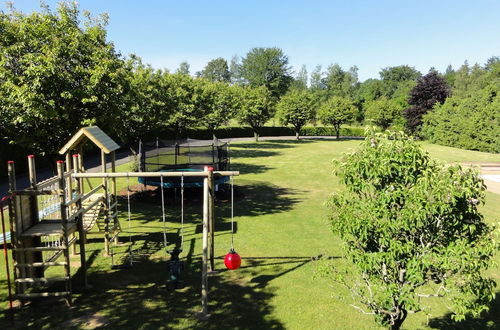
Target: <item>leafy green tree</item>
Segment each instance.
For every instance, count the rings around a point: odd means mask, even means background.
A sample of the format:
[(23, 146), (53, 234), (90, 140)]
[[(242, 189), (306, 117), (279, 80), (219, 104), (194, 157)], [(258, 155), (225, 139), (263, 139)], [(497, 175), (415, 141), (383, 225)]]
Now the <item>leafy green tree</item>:
[(376, 125), (381, 127), (384, 130), (388, 128), (394, 123), (402, 118), (402, 106), (395, 101), (383, 97), (381, 98), (367, 103), (365, 113), (365, 118), (371, 121)]
[(310, 88), (313, 92), (314, 91), (326, 88), (326, 86), (324, 86), (324, 82), (323, 78), (322, 67), (321, 65), (317, 65), (313, 71), (311, 73), (310, 84)]
[(189, 75), (190, 73), (190, 66), (188, 62), (186, 61), (182, 61), (184, 62), (181, 62), (177, 70), (176, 69), (176, 73), (180, 74)]
[(16, 11), (0, 14), (0, 117), (7, 119), (3, 124), (4, 135), (9, 136), (10, 142), (28, 147), (33, 153), (54, 155), (61, 146), (61, 142), (72, 135), (82, 126), (96, 124), (105, 127), (115, 127), (115, 116), (127, 108), (127, 72), (112, 43), (106, 41), (107, 16), (95, 17), (86, 16), (81, 25), (79, 7), (74, 3), (61, 3), (55, 13), (46, 8), (43, 12), (26, 15)]
[(448, 65), (443, 76), (443, 77), (449, 86), (454, 86), (455, 75), (455, 71), (452, 66), (453, 65)]
[(404, 110), (404, 116), (406, 120), (405, 127), (413, 135), (419, 135), (422, 124), (422, 117), (433, 108), (435, 104), (442, 104), (449, 95), (450, 93), (450, 89), (445, 80), (441, 77), (437, 71), (431, 70), (428, 74), (420, 78), (419, 79), (416, 86), (410, 91), (408, 103), (412, 106)]
[(410, 80), (416, 80), (421, 77), (421, 73), (413, 67), (406, 65), (400, 65), (402, 66), (386, 67), (380, 71), (380, 75), (381, 79), (385, 81), (398, 82)]
[(240, 57), (236, 55), (234, 55), (231, 59), (229, 67), (230, 77), (230, 82), (233, 84), (240, 84), (242, 79), (241, 72), (241, 66)]
[(167, 100), (166, 107), (170, 113), (168, 120), (166, 124), (175, 129), (179, 137), (187, 128), (195, 126), (200, 123), (200, 120), (203, 116), (203, 81), (200, 79), (195, 79), (188, 75), (181, 73), (172, 74), (164, 73), (162, 84), (162, 92), (165, 93), (165, 99)]
[(293, 79), (292, 83), (291, 84), (291, 89), (305, 90), (309, 86), (307, 85), (308, 81), (308, 76), (307, 69), (305, 65), (302, 65), (301, 69), (299, 71)]
[(246, 57), (242, 59), (241, 70), (241, 77), (252, 87), (264, 86), (270, 91), (272, 96), (277, 99), (282, 95), (286, 93), (292, 80), (291, 70), (288, 64), (288, 58), (281, 49), (274, 47), (272, 48), (253, 48), (247, 53)]
[(323, 83), (328, 91), (328, 96), (335, 96), (346, 97), (350, 98), (353, 97), (355, 88), (357, 87), (358, 82), (358, 78), (357, 74), (358, 68), (355, 66), (351, 67), (348, 72), (344, 70), (337, 64), (333, 64), (335, 65), (330, 65), (327, 69), (325, 77), (323, 79)]
[(139, 140), (152, 139), (157, 136), (158, 132), (169, 119), (170, 114), (172, 110), (167, 107), (169, 101), (166, 94), (163, 90), (164, 73), (159, 70), (154, 70), (150, 65), (144, 65), (139, 57), (132, 55), (126, 64), (128, 75), (129, 89), (128, 95), (127, 109), (119, 113), (116, 118), (117, 123), (115, 131), (121, 141), (129, 146), (133, 154), (136, 154)]
[(380, 71), (380, 76), (384, 84), (385, 90), (384, 95), (389, 99), (393, 97), (393, 95), (401, 84), (405, 82), (411, 81), (415, 81), (421, 77), (421, 73), (414, 68), (407, 65), (400, 65), (402, 66), (386, 67)]
[(500, 57), (498, 56), (493, 56), (489, 58), (488, 58), (484, 66), (485, 70), (490, 71), (491, 71), (493, 67), (498, 65), (500, 62)]
[(314, 105), (312, 95), (307, 90), (293, 90), (283, 96), (282, 97), (277, 105), (277, 112), (276, 114), (280, 121), (285, 125), (293, 125), (296, 134), (296, 138), (299, 139), (301, 128), (309, 121), (314, 118)]
[(256, 142), (258, 141), (260, 128), (273, 116), (273, 102), (271, 93), (265, 86), (255, 87), (256, 88), (248, 87), (239, 87), (238, 95), (241, 95), (241, 107), (237, 116), (240, 123), (248, 125), (252, 128)]
[[(500, 77), (490, 83), (491, 84), (484, 88), (474, 92), (467, 97), (451, 96), (441, 105), (437, 105), (434, 110), (423, 117), (422, 135), (431, 142), (444, 145), (461, 148), (489, 152), (500, 153)], [(500, 74), (500, 64), (498, 67)]]
[(204, 113), (202, 122), (204, 126), (208, 127), (212, 132), (223, 124), (227, 122), (236, 114), (240, 107), (240, 99), (237, 94), (238, 88), (230, 86), (226, 83), (220, 82), (206, 82), (203, 86), (202, 97), (201, 95), (202, 100), (200, 103)]
[(343, 239), (345, 256), (351, 265), (344, 270), (337, 268), (331, 271), (339, 282), (347, 286), (353, 294), (353, 306), (368, 314), (373, 314), (377, 322), (393, 329), (400, 329), (408, 314), (425, 310), (425, 298), (440, 297), (447, 300), (456, 320), (464, 319), (468, 315), (477, 316), (488, 307), (489, 302), (494, 298), (494, 281), (483, 276), (484, 272), (491, 264), (491, 259), (499, 246), (493, 237), (493, 229), (485, 223), (477, 207), (485, 202), (484, 183), (475, 170), (435, 162), (412, 139), (401, 133), (382, 134), (370, 132), (359, 149), (346, 155), (339, 165), (337, 172), (341, 182), (346, 188), (344, 192), (334, 194), (328, 202), (332, 214), (331, 221), (332, 231)]
[(334, 96), (329, 99), (321, 105), (318, 111), (318, 117), (321, 122), (326, 125), (332, 125), (336, 132), (336, 136), (338, 140), (340, 136), (340, 129), (341, 125), (354, 120), (357, 112), (357, 109), (353, 103), (350, 99)]
[(226, 82), (230, 82), (231, 76), (228, 65), (226, 60), (220, 57), (210, 61), (200, 73), (200, 77), (213, 81)]

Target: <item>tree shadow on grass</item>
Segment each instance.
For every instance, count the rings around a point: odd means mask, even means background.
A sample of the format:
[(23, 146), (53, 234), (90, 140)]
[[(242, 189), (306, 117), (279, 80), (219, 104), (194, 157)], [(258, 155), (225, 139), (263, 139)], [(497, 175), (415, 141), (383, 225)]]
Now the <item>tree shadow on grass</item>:
[(232, 159), (243, 158), (247, 158), (270, 157), (279, 155), (280, 153), (276, 151), (272, 151), (264, 150), (258, 148), (252, 149), (253, 148), (249, 148), (247, 149), (231, 149), (231, 155)]
[(269, 302), (274, 296), (274, 288), (268, 287), (238, 279), (236, 273), (224, 272), (209, 278), (209, 309), (210, 317), (206, 320), (198, 320), (195, 315), (201, 308), (201, 262), (199, 254), (193, 254), (195, 244), (193, 239), (188, 249), (183, 278), (185, 286), (177, 290), (169, 289), (167, 285), (168, 273), (165, 261), (157, 259), (144, 259), (135, 263), (133, 268), (126, 270), (122, 269), (105, 271), (89, 269), (89, 282), (93, 285), (91, 289), (75, 293), (73, 307), (67, 308), (61, 301), (46, 299), (28, 307), (21, 308), (16, 312), (17, 328), (62, 328), (101, 327), (112, 329), (186, 328), (197, 329), (218, 329), (223, 328), (246, 329), (284, 329), (284, 325), (272, 316), (273, 308)]
[(248, 143), (238, 143), (231, 146), (236, 148), (249, 149), (280, 149), (295, 148), (295, 144), (303, 144), (312, 143), (312, 140), (298, 140), (287, 139), (283, 140), (272, 140), (260, 142)]
[(231, 170), (235, 171), (239, 171), (241, 175), (246, 174), (260, 174), (265, 172), (271, 169), (273, 169), (274, 168), (266, 165), (249, 164), (241, 163), (231, 163)]
[[(293, 209), (295, 204), (302, 200), (298, 197), (304, 192), (296, 189), (285, 188), (274, 185), (267, 182), (255, 181), (246, 181), (246, 185), (234, 185), (234, 192), (235, 216), (257, 216), (285, 212)], [(162, 221), (161, 198), (157, 192), (156, 195), (147, 200), (136, 200), (131, 202), (131, 220), (138, 224), (137, 226), (146, 225), (154, 221)], [(186, 193), (184, 207), (184, 223), (188, 225), (193, 224), (199, 224), (202, 219), (202, 193), (201, 189), (193, 189)], [(228, 217), (231, 205), (230, 200), (230, 185), (225, 185), (220, 187), (216, 195), (216, 204), (215, 209), (218, 216)], [(181, 212), (180, 197), (177, 202), (170, 194), (165, 203), (165, 211), (166, 221), (180, 224)], [(127, 211), (126, 199), (122, 199), (119, 206), (119, 212), (122, 222), (122, 228), (126, 228), (125, 224)], [(156, 231), (161, 230), (161, 223), (154, 227), (148, 231)]]
[(429, 327), (435, 329), (449, 330), (456, 329), (480, 330), (481, 329), (500, 329), (500, 292), (497, 292), (495, 298), (491, 302), (489, 307), (489, 311), (483, 312), (479, 318), (468, 318), (465, 320), (457, 322), (451, 319), (451, 313), (446, 314), (444, 317), (439, 318), (435, 318), (429, 321)]
[[(295, 189), (285, 188), (270, 184), (267, 182), (252, 181), (244, 185), (235, 187), (234, 195), (235, 199), (235, 208), (234, 212), (235, 216), (248, 216), (255, 217), (263, 215), (286, 212), (294, 208), (295, 204), (302, 200), (298, 197), (302, 192)], [(216, 211), (219, 216), (225, 217), (229, 217), (231, 205), (230, 200), (230, 189), (223, 189), (218, 195), (216, 207)]]

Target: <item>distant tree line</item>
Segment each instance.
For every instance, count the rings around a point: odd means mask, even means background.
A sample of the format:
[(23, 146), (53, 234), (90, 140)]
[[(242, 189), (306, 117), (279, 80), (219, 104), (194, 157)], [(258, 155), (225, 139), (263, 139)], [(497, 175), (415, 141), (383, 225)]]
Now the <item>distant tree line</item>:
[(0, 148), (7, 151), (21, 145), (41, 155), (54, 155), (62, 143), (82, 126), (97, 124), (134, 149), (139, 139), (168, 128), (180, 134), (188, 128), (203, 127), (214, 130), (232, 120), (251, 127), (257, 140), (261, 127), (272, 119), (293, 127), (298, 138), (302, 127), (308, 123), (330, 125), (339, 133), (341, 125), (348, 123), (373, 123), (384, 129), (390, 128), (403, 129), (414, 135), (437, 143), (478, 150), (499, 152), (499, 117), (500, 61), (496, 56), (483, 66), (465, 64), (456, 71), (449, 67), (444, 74), (432, 69), (425, 76), (409, 65), (382, 68), (379, 78), (359, 82), (356, 65), (346, 70), (336, 63), (324, 69), (318, 65), (309, 75), (305, 66), (294, 72), (285, 53), (279, 48), (253, 48), (243, 57), (234, 56), (229, 62), (223, 58), (212, 59), (202, 70), (191, 75), (189, 63), (183, 62), (174, 73), (153, 68), (134, 55), (123, 57), (106, 38), (107, 15), (94, 17), (86, 12), (82, 14), (76, 4), (61, 3), (55, 12), (43, 6), (40, 12), (24, 14), (13, 9), (0, 15)]

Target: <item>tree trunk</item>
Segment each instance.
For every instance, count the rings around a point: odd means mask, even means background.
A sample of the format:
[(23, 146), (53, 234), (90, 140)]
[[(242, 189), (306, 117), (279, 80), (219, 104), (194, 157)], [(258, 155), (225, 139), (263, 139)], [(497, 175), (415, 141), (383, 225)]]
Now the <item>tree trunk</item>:
[(296, 131), (296, 139), (299, 140), (300, 138), (299, 131)]
[(339, 140), (340, 136), (340, 125), (335, 125), (334, 128), (335, 126), (336, 135), (336, 139)]
[(259, 135), (257, 131), (254, 131), (254, 134), (255, 142), (258, 142), (259, 140)]
[(137, 172), (141, 170), (141, 167), (140, 160), (138, 157), (138, 153), (136, 149), (131, 146), (129, 146), (130, 152), (131, 152), (132, 164), (132, 170), (133, 172)]
[(398, 318), (394, 320), (393, 324), (391, 324), (391, 330), (399, 330), (401, 327), (407, 316), (407, 312), (405, 309), (401, 309), (401, 311), (398, 316)]

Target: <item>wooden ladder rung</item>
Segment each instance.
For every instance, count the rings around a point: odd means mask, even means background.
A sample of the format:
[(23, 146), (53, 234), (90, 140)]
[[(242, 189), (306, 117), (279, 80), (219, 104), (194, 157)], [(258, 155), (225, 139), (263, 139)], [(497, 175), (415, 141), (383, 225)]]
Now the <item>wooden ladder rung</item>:
[(62, 281), (66, 281), (70, 279), (70, 277), (55, 277), (53, 278), (19, 278), (14, 281), (17, 283), (46, 283)]
[(68, 296), (72, 293), (68, 292), (42, 292), (38, 293), (30, 293), (18, 294), (14, 295), (18, 298), (23, 299), (35, 298), (42, 297), (59, 297)]
[[(37, 251), (57, 251), (66, 249), (66, 247), (62, 246), (56, 246), (48, 247), (42, 246), (44, 247), (37, 247), (17, 248), (12, 249), (17, 252)], [(68, 241), (68, 246), (70, 246), (75, 242), (77, 238), (75, 236)]]
[(20, 268), (27, 267), (25, 268), (35, 267), (39, 267), (58, 266), (65, 266), (68, 264), (65, 262), (36, 262), (32, 263), (27, 263), (29, 264), (24, 263), (20, 263), (15, 265), (16, 267)]

